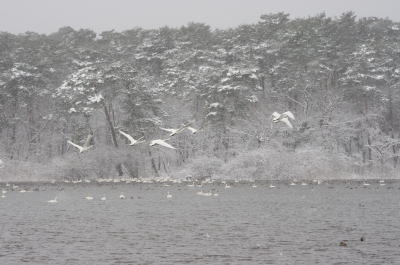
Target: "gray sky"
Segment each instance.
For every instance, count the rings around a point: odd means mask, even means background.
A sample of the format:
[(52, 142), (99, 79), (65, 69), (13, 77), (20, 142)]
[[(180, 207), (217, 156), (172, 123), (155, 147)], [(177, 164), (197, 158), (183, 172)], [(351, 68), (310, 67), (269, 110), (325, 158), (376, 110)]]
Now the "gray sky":
[(76, 29), (89, 28), (99, 32), (113, 29), (120, 31), (135, 27), (152, 28), (158, 28), (162, 26), (180, 26), (192, 21), (205, 23), (215, 28), (226, 28), (236, 26), (240, 24), (256, 22), (261, 14), (283, 11), (291, 14), (291, 17), (304, 17), (324, 12), (329, 16), (336, 16), (348, 10), (355, 11), (358, 17), (368, 16), (387, 17), (400, 22), (400, 0), (141, 0), (10, 0), (0, 0), (0, 31), (7, 31), (13, 33), (22, 33), (28, 31), (33, 31), (41, 33), (49, 33), (57, 31), (61, 26), (70, 26)]

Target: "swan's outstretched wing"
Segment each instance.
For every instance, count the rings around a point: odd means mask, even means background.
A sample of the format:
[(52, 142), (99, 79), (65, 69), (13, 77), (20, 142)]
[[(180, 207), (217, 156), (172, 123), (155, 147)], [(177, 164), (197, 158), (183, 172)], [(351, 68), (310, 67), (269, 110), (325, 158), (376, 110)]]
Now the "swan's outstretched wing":
[(280, 121), (284, 122), (288, 127), (293, 128), (292, 124), (291, 123), (287, 117), (283, 117), (285, 118), (281, 118)]
[(150, 145), (160, 145), (168, 148), (175, 149), (176, 149), (176, 148), (169, 144), (164, 141), (164, 140), (159, 139), (157, 140), (153, 140)]
[(168, 132), (172, 132), (171, 133), (176, 131), (176, 129), (172, 129), (168, 128), (159, 127), (160, 129)]
[(293, 120), (295, 120), (295, 118), (292, 112), (291, 111), (287, 111), (285, 112), (281, 115), (286, 115), (288, 117)]
[(146, 140), (144, 140), (144, 136), (140, 137), (137, 141), (136, 139), (136, 144), (138, 144), (146, 142)]
[(69, 140), (68, 139), (67, 143), (77, 148), (77, 150), (78, 148), (80, 152), (82, 152), (84, 148), (83, 147), (78, 145), (74, 143)]
[(137, 141), (130, 135), (120, 130), (119, 129), (119, 133), (126, 137), (130, 142), (130, 145), (134, 145)]
[(171, 129), (167, 128), (159, 127), (160, 129), (171, 133), (176, 133), (177, 130), (175, 129)]

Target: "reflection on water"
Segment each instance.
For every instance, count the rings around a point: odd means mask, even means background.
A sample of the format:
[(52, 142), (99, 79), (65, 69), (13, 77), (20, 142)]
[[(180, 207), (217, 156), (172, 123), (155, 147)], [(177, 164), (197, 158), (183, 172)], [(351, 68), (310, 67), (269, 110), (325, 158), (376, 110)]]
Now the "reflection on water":
[[(188, 187), (182, 183), (166, 186), (153, 184), (59, 185), (23, 186), (29, 192), (8, 191), (5, 198), (0, 198), (0, 264), (208, 264), (400, 264), (399, 248), (400, 228), (400, 183), (391, 183), (381, 187), (377, 182), (366, 187), (359, 183), (346, 183), (298, 185), (294, 186), (278, 184), (272, 190), (268, 184), (258, 183), (256, 189), (250, 184), (231, 183), (232, 188), (226, 190), (223, 185), (212, 184), (201, 187)], [(212, 191), (220, 196), (200, 196), (196, 194), (201, 188), (205, 192)], [(339, 246), (341, 240), (347, 240), (347, 247)], [(174, 196), (170, 200), (166, 196), (168, 191)], [(46, 202), (56, 197), (58, 203)], [(94, 200), (86, 200), (86, 196), (93, 196)], [(118, 199), (122, 193), (126, 199)], [(0, 187), (6, 189), (5, 184)], [(363, 236), (365, 241), (359, 240)]]

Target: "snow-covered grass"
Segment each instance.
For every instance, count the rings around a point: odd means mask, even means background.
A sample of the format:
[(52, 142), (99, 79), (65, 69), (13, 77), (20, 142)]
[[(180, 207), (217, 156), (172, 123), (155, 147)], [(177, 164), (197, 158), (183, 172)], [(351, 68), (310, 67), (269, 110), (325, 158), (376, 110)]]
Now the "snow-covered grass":
[[(193, 159), (179, 167), (170, 166), (167, 173), (160, 169), (159, 176), (167, 176), (172, 178), (183, 179), (190, 177), (196, 179), (201, 179), (210, 177), (214, 179), (272, 180), (350, 179), (400, 179), (400, 172), (391, 166), (383, 168), (376, 166), (367, 166), (363, 168), (352, 159), (340, 153), (332, 153), (317, 147), (304, 148), (293, 151), (270, 147), (272, 148), (262, 148), (250, 151), (234, 151), (235, 155), (226, 162), (219, 158), (211, 156), (199, 156)], [(111, 147), (103, 146), (82, 154), (73, 152), (44, 163), (39, 163), (10, 160), (5, 160), (5, 167), (0, 170), (0, 181), (43, 181), (69, 179), (91, 179), (112, 178), (117, 176), (116, 166), (119, 162), (124, 164), (123, 171), (126, 177), (133, 177), (150, 178), (155, 177), (148, 160), (143, 159), (143, 150), (123, 149), (118, 150)]]
[(228, 179), (259, 180), (300, 180), (323, 179), (379, 179), (383, 178), (390, 179), (400, 179), (400, 172), (389, 168), (383, 170), (379, 168), (373, 167), (367, 170), (361, 170), (353, 159), (339, 153), (332, 153), (319, 148), (314, 147), (300, 149), (293, 151), (269, 148), (243, 152), (239, 152), (226, 163), (218, 158), (207, 156), (201, 157), (194, 159), (176, 174), (178, 176), (190, 176), (196, 178), (208, 177)]

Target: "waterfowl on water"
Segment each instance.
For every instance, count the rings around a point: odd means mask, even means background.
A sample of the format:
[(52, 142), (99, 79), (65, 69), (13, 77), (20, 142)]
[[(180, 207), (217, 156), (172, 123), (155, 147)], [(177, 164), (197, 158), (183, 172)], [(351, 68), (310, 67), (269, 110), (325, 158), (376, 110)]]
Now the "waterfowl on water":
[(58, 201), (57, 200), (57, 196), (53, 199), (46, 202), (51, 203), (57, 203)]

